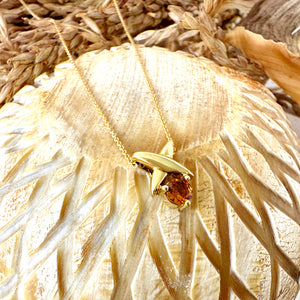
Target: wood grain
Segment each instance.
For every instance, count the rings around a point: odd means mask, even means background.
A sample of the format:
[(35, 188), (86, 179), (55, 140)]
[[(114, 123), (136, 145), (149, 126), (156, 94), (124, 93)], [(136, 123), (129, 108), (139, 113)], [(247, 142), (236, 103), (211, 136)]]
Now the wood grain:
[[(109, 135), (105, 132), (77, 77), (69, 64), (59, 65), (53, 75), (40, 77), (32, 87), (27, 87), (17, 94), (14, 103), (6, 104), (0, 111), (1, 177), (0, 244), (0, 299), (16, 296), (25, 299), (165, 299), (229, 299), (234, 295), (241, 299), (292, 299), (298, 291), (300, 256), (299, 232), (300, 208), (300, 165), (299, 140), (291, 129), (285, 114), (265, 87), (234, 71), (220, 67), (206, 59), (197, 59), (158, 48), (140, 48), (141, 53), (177, 149), (175, 158), (193, 171), (194, 196), (192, 206), (181, 213), (169, 207), (160, 196), (150, 196), (149, 179), (146, 173), (128, 166)], [(166, 141), (138, 65), (131, 50), (119, 48), (112, 51), (94, 52), (81, 56), (78, 63), (103, 109), (131, 154), (136, 151), (159, 151)]]

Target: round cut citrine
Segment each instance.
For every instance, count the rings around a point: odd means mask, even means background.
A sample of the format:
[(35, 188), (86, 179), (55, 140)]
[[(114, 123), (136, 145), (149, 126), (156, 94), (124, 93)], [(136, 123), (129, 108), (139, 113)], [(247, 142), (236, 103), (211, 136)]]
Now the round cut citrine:
[(165, 185), (169, 186), (168, 187), (168, 192), (167, 190), (165, 194), (168, 200), (172, 203), (177, 205), (181, 205), (185, 204), (186, 201), (191, 200), (192, 196), (192, 187), (189, 182), (185, 179), (181, 177), (174, 177), (169, 180), (165, 180)]

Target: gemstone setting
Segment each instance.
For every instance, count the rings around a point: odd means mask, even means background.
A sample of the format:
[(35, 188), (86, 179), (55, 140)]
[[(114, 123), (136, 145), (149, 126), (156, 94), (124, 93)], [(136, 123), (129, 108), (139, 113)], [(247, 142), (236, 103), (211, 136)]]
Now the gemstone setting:
[(191, 201), (193, 193), (191, 184), (181, 175), (183, 174), (176, 174), (172, 173), (167, 175), (162, 184), (164, 186), (168, 186), (168, 190), (164, 193), (169, 202), (178, 206), (186, 205), (187, 201)]
[(159, 154), (148, 152), (135, 152), (132, 157), (133, 164), (143, 169), (152, 174), (151, 183), (150, 187), (152, 195), (157, 194), (163, 194), (173, 205), (178, 207), (179, 211), (181, 211), (190, 205), (193, 192), (191, 184), (189, 183), (191, 179), (194, 176), (192, 172), (183, 165), (173, 159), (174, 153), (174, 148), (173, 141), (169, 140)]

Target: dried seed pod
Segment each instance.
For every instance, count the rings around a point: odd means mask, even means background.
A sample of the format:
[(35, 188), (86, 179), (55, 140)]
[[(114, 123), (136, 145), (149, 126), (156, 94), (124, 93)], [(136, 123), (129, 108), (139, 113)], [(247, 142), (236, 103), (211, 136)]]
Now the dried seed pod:
[[(254, 5), (249, 13), (241, 22), (239, 27), (226, 34), (226, 40), (243, 52), (243, 54), (260, 65), (272, 81), (276, 82), (278, 86), (272, 88), (272, 92), (276, 95), (277, 100), (283, 107), (288, 108), (295, 114), (299, 115), (300, 99), (299, 87), (300, 61), (299, 57), (300, 51), (300, 36), (298, 32), (300, 29), (297, 17), (300, 12), (300, 7), (297, 0), (288, 0), (284, 2), (276, 0), (267, 0), (265, 1), (259, 1)], [(279, 85), (282, 89), (278, 90)]]
[(300, 57), (300, 35), (298, 31), (300, 30), (298, 17), (300, 13), (300, 6), (298, 0), (286, 0), (284, 3), (279, 0), (267, 0), (265, 1), (259, 1), (250, 11), (246, 18), (244, 18), (240, 25), (246, 27), (244, 28), (255, 33), (261, 34), (265, 39), (277, 42), (285, 43), (290, 51)]
[[(151, 197), (148, 178), (144, 171), (135, 171), (129, 167), (109, 135), (104, 129), (96, 110), (90, 102), (80, 81), (69, 64), (58, 66), (54, 75), (39, 77), (35, 87), (22, 89), (15, 98), (15, 103), (5, 104), (0, 113), (0, 139), (2, 156), (0, 169), (1, 187), (0, 271), (3, 277), (0, 287), (0, 298), (14, 295), (20, 298), (49, 299), (63, 297), (77, 299), (215, 299), (229, 299), (232, 292), (242, 299), (292, 299), (297, 294), (300, 262), (299, 220), (300, 168), (299, 141), (291, 129), (284, 113), (266, 88), (235, 71), (220, 67), (206, 59), (198, 59), (156, 48), (139, 48), (177, 150), (175, 159), (193, 171), (193, 200), (190, 207), (182, 212), (169, 208), (160, 196)], [(130, 153), (141, 151), (159, 152), (166, 140), (140, 69), (133, 52), (122, 48), (115, 51), (93, 52), (80, 57), (78, 64), (102, 109)]]
[(299, 89), (300, 73), (300, 58), (288, 50), (285, 44), (281, 43), (277, 43), (271, 40), (264, 39), (261, 35), (254, 33), (240, 26), (226, 34), (226, 40), (239, 49), (248, 57), (260, 64), (268, 76), (275, 82), (300, 105), (300, 93)]

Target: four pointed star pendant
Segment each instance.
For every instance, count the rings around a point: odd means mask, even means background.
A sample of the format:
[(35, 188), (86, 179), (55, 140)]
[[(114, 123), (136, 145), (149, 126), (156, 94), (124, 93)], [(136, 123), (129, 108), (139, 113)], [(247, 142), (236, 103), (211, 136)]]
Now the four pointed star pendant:
[(179, 206), (180, 209), (190, 205), (190, 200), (192, 196), (192, 188), (188, 181), (193, 177), (193, 173), (188, 169), (174, 160), (173, 159), (174, 151), (173, 142), (169, 141), (159, 154), (148, 152), (137, 152), (133, 154), (133, 160), (141, 167), (152, 172), (151, 189), (152, 194), (163, 191), (170, 202)]

